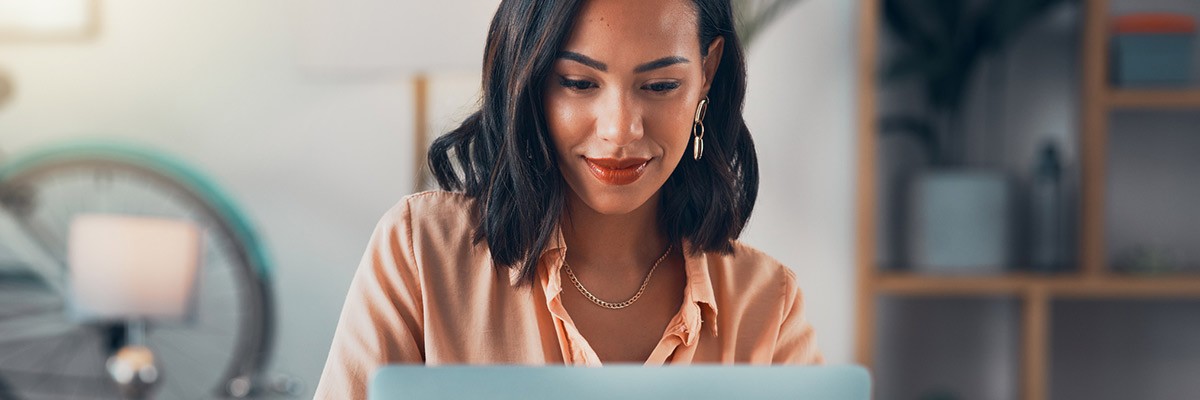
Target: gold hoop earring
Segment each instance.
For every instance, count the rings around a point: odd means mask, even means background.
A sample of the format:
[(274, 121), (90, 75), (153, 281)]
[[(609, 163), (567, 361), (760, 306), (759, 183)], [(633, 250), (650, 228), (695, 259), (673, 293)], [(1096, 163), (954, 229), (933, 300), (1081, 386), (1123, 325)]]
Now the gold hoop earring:
[(705, 129), (703, 123), (709, 101), (709, 99), (706, 95), (698, 104), (694, 117), (692, 133), (694, 137), (693, 144), (693, 152), (694, 160), (699, 160), (702, 158), (704, 146), (703, 137), (705, 133)]

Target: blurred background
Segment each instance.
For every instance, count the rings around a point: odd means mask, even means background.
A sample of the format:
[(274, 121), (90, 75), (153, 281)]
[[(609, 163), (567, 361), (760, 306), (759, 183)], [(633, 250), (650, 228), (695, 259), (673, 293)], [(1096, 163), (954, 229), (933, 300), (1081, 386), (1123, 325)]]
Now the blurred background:
[(1200, 96), (1196, 24), (1200, 3), (1188, 0), (1015, 0), (999, 1), (881, 0), (859, 2), (858, 140), (857, 242), (858, 315), (856, 353), (859, 361), (873, 365), (880, 399), (1194, 399), (1200, 388), (1191, 377), (1200, 366), (1200, 348), (1193, 339), (1200, 326), (1200, 214), (1191, 208), (1199, 202)]
[[(749, 43), (746, 118), (758, 146), (762, 178), (759, 202), (743, 241), (766, 251), (797, 272), (821, 349), (832, 364), (859, 363), (872, 367), (879, 399), (1186, 399), (1199, 392), (1200, 348), (1193, 339), (1200, 330), (1200, 214), (1189, 208), (1199, 203), (1200, 51), (1194, 35), (1200, 4), (1193, 0), (734, 0)], [(418, 167), (427, 142), (465, 117), (476, 103), (484, 29), (498, 1), (396, 2), (384, 0), (215, 0), (199, 2), (132, 0), (0, 0), (0, 325), (0, 398), (134, 397), (149, 384), (164, 398), (225, 397), (310, 398), (317, 383), (350, 280), (379, 216), (402, 197), (431, 184)], [(138, 232), (182, 266), (200, 254), (196, 276), (74, 281), (66, 266), (86, 265), (101, 276), (120, 276), (110, 260), (142, 262), (138, 248), (111, 244), (106, 252), (80, 250), (116, 233)], [(128, 293), (110, 304), (80, 303), (90, 293)], [(74, 217), (87, 214), (132, 215), (138, 219), (88, 219), (103, 222), (86, 226)], [(145, 288), (168, 287), (188, 298), (167, 297)]]

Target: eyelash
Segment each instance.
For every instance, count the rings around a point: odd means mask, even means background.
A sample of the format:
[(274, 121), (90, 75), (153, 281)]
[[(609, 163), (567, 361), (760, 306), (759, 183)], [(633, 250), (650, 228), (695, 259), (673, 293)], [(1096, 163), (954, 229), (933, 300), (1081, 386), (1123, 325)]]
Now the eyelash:
[[(595, 83), (585, 80), (577, 80), (560, 77), (560, 85), (574, 91), (585, 91), (599, 87)], [(641, 88), (660, 94), (664, 94), (674, 90), (680, 86), (680, 82), (657, 82), (645, 85)]]
[(592, 82), (584, 80), (578, 80), (570, 79), (563, 77), (560, 80), (560, 85), (569, 89), (577, 91), (582, 91), (598, 87)]
[(658, 82), (652, 83), (643, 87), (658, 93), (666, 93), (676, 89), (680, 86), (680, 82)]

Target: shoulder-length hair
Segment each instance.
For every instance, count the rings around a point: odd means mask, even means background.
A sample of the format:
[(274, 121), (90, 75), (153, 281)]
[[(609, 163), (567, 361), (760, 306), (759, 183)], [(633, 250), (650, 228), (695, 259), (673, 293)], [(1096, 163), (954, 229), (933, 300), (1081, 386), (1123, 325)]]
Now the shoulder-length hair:
[[(531, 284), (535, 280), (538, 260), (553, 238), (565, 206), (567, 187), (560, 174), (555, 151), (543, 112), (543, 85), (567, 37), (582, 0), (506, 0), (501, 2), (490, 26), (483, 62), (481, 105), (478, 111), (470, 115), (460, 126), (434, 141), (428, 153), (429, 166), (443, 190), (460, 191), (476, 199), (478, 222), (473, 240), (487, 242), (496, 268), (520, 268), (522, 282)], [(717, 36), (724, 37), (723, 53), (708, 94), (710, 102), (704, 122), (706, 129), (704, 157), (696, 162), (689, 152), (663, 185), (658, 222), (672, 244), (685, 240), (693, 245), (685, 251), (732, 253), (732, 243), (740, 235), (755, 205), (759, 180), (756, 153), (742, 114), (746, 86), (744, 52), (734, 28), (733, 14), (729, 0), (693, 0), (698, 19), (698, 38), (702, 55), (707, 56), (708, 46)]]

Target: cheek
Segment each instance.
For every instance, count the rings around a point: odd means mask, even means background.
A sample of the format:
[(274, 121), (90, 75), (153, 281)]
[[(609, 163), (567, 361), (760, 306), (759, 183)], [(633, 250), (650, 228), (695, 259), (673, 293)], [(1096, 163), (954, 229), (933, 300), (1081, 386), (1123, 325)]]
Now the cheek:
[(670, 155), (674, 156), (683, 152), (690, 140), (695, 108), (688, 100), (664, 102), (655, 105), (645, 118), (647, 133), (654, 135), (654, 140), (662, 145)]
[(545, 93), (544, 98), (544, 115), (550, 136), (560, 157), (564, 156), (573, 147), (579, 143), (586, 134), (586, 114), (580, 106), (561, 96), (557, 96), (552, 93)]

